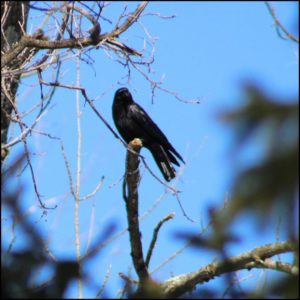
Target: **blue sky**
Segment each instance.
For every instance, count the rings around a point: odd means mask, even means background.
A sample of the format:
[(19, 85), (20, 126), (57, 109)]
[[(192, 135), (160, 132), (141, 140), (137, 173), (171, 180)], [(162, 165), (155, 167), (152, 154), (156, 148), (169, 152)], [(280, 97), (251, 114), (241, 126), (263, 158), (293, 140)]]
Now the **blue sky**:
[[(120, 37), (122, 41), (138, 50), (144, 48), (144, 26), (155, 40), (155, 60), (151, 77), (156, 80), (165, 77), (162, 87), (175, 91), (185, 99), (200, 99), (200, 104), (189, 104), (179, 101), (170, 94), (157, 89), (152, 102), (150, 85), (139, 73), (133, 70), (130, 82), (126, 81), (127, 70), (112, 60), (101, 49), (90, 53), (95, 61), (92, 66), (81, 63), (80, 85), (86, 88), (88, 95), (105, 118), (113, 126), (111, 107), (115, 90), (121, 86), (127, 86), (135, 99), (152, 117), (186, 161), (186, 165), (179, 171), (181, 175), (170, 184), (181, 190), (180, 199), (188, 215), (199, 222), (190, 223), (182, 214), (175, 198), (142, 167), (141, 171), (143, 175), (139, 191), (140, 215), (148, 210), (154, 203), (159, 202), (157, 206), (141, 223), (143, 242), (146, 252), (155, 226), (168, 212), (175, 212), (175, 218), (163, 226), (150, 264), (150, 272), (182, 246), (184, 242), (174, 238), (174, 233), (183, 230), (197, 232), (208, 223), (207, 208), (213, 206), (221, 208), (225, 200), (230, 200), (232, 178), (240, 166), (254, 160), (258, 154), (254, 144), (239, 165), (234, 164), (231, 150), (233, 135), (230, 128), (218, 120), (217, 114), (221, 111), (233, 108), (243, 104), (242, 82), (249, 80), (255, 82), (270, 94), (288, 98), (296, 97), (299, 93), (298, 82), (298, 47), (295, 43), (278, 38), (273, 21), (263, 2), (150, 2), (144, 13), (157, 12), (164, 16), (176, 16), (175, 18), (163, 19), (149, 15), (140, 20), (142, 24), (136, 24)], [(116, 234), (127, 226), (124, 202), (122, 198), (122, 177), (124, 170), (125, 149), (81, 98), (82, 159), (81, 196), (90, 193), (104, 175), (103, 184), (96, 196), (80, 203), (80, 216), (81, 248), (83, 254), (87, 246), (90, 230), (92, 243), (113, 221), (117, 226)], [(32, 158), (39, 189), (45, 202), (59, 205), (56, 209), (41, 217), (42, 211), (36, 208), (37, 203), (28, 167), (22, 177), (22, 182), (25, 187), (22, 208), (36, 224), (56, 258), (75, 258), (74, 215), (74, 199), (70, 196), (68, 176), (59, 143), (46, 137), (36, 134), (29, 138), (29, 147), (34, 154)], [(76, 124), (76, 96), (74, 91), (57, 89), (52, 102), (53, 108), (44, 116), (37, 129), (62, 139), (74, 180), (76, 172), (77, 129)], [(117, 272), (129, 273), (135, 277), (129, 254), (128, 233), (111, 242), (87, 267), (86, 271), (93, 279), (93, 283), (84, 287), (84, 297), (93, 296), (102, 283), (107, 269), (112, 269), (107, 285), (109, 296), (116, 296), (118, 288), (123, 286)], [(275, 241), (275, 222), (259, 232), (255, 221), (244, 215), (235, 220), (235, 231), (243, 238), (241, 244), (228, 250), (230, 254), (235, 255), (259, 245)], [(199, 257), (198, 250), (188, 249), (153, 275), (155, 279), (164, 280), (174, 275), (194, 270), (211, 262), (215, 254), (204, 251)], [(40, 100), (40, 92), (36, 76), (31, 76), (23, 79), (18, 94), (19, 111), (25, 111)], [(279, 19), (292, 33), (296, 30), (296, 2), (275, 2), (274, 6)], [(67, 84), (76, 84), (76, 63), (74, 59), (63, 64), (61, 82)], [(113, 20), (122, 10), (122, 3), (112, 3), (104, 14)], [(5, 219), (2, 223), (4, 245), (10, 240), (10, 222)], [(160, 173), (148, 151), (141, 150), (152, 170), (160, 177)], [(22, 236), (16, 228), (15, 250), (25, 245)], [(19, 144), (11, 152), (11, 160), (23, 149)], [(222, 278), (209, 284), (222, 290)], [(111, 25), (101, 20), (102, 32), (109, 30)], [(39, 25), (38, 18), (34, 17), (28, 21), (35, 28)], [(248, 280), (247, 284), (255, 284), (260, 272), (256, 272), (254, 278)], [(51, 72), (44, 72), (44, 80), (52, 81)], [(68, 296), (76, 296), (75, 284), (68, 292)], [(11, 133), (18, 134), (18, 127), (12, 127)], [(136, 7), (137, 2), (129, 3), (131, 10)], [(24, 119), (30, 124), (34, 114)], [(150, 54), (151, 48), (148, 44), (145, 52)]]

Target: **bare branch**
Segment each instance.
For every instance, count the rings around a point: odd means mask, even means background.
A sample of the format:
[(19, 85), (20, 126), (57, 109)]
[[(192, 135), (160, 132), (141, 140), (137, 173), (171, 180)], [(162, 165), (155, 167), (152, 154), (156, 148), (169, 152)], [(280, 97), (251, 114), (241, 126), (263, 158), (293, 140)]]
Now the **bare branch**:
[[(127, 218), (128, 222), (128, 227), (130, 238), (131, 250), (131, 254), (134, 266), (139, 278), (141, 287), (149, 278), (149, 274), (144, 260), (141, 239), (141, 234), (139, 229), (138, 208), (138, 185), (140, 177), (139, 174), (139, 162), (138, 155), (129, 151), (128, 150), (126, 160), (126, 172), (125, 176), (124, 181), (126, 180), (127, 191), (127, 195), (123, 194), (126, 205)], [(129, 143), (128, 147), (138, 153), (142, 147), (142, 143), (140, 139), (135, 139)]]
[(112, 34), (111, 37), (117, 37), (122, 33), (128, 29), (133, 23), (137, 21), (138, 18), (143, 11), (146, 7), (148, 5), (148, 1), (143, 1), (132, 14), (130, 14), (123, 24), (119, 27), (117, 27), (114, 29)]
[(270, 259), (266, 259), (264, 260), (258, 261), (254, 261), (246, 265), (248, 269), (257, 268), (270, 269), (280, 271), (286, 273), (290, 275), (297, 275), (299, 272), (299, 270), (297, 266), (287, 263), (283, 263), (279, 261), (275, 261)]
[[(288, 242), (281, 243), (269, 244), (262, 246), (258, 247), (249, 252), (244, 253), (240, 255), (229, 258), (220, 262), (214, 262), (193, 272), (173, 277), (168, 280), (161, 285), (164, 291), (165, 297), (177, 297), (184, 294), (192, 289), (198, 284), (206, 282), (212, 279), (217, 276), (231, 272), (244, 269), (249, 269), (249, 263), (257, 263), (258, 258), (264, 260), (278, 254), (283, 253), (291, 252), (295, 251), (295, 244)], [(264, 266), (267, 267), (267, 264)]]
[(100, 180), (94, 190), (90, 193), (84, 196), (79, 198), (79, 201), (83, 201), (88, 199), (94, 196), (99, 190), (102, 186), (103, 185), (104, 177), (103, 175)]
[(148, 251), (146, 258), (146, 265), (148, 268), (150, 261), (151, 257), (155, 246), (158, 235), (158, 233), (162, 225), (167, 221), (173, 218), (174, 218), (175, 213), (170, 213), (161, 220), (160, 221), (157, 225), (154, 230), (153, 235)]
[(136, 280), (134, 280), (123, 273), (121, 272), (120, 271), (118, 275), (127, 283), (132, 284), (136, 284), (136, 285), (140, 283)]
[(182, 191), (177, 190), (171, 186), (166, 183), (157, 176), (150, 168), (146, 162), (145, 158), (142, 155), (141, 158), (146, 168), (155, 179), (163, 185), (174, 194), (177, 195)]
[[(28, 165), (29, 166), (32, 179), (35, 192), (39, 202), (42, 208), (47, 209), (54, 209), (58, 206), (56, 205), (53, 207), (46, 207), (42, 201), (41, 198), (41, 194), (39, 193), (36, 181), (35, 176), (30, 157), (29, 152), (26, 135), (28, 134), (24, 133), (24, 125), (19, 116), (20, 115), (18, 112), (17, 107), (16, 107), (13, 99), (6, 87), (5, 83), (1, 82), (1, 87), (4, 95), (5, 95), (7, 100), (11, 105), (16, 117), (18, 125), (19, 125), (21, 132), (21, 136), (23, 136), (22, 142), (23, 140), (24, 149)], [(5, 148), (2, 149), (5, 150)]]
[[(74, 210), (74, 218), (75, 236), (76, 256), (79, 268), (80, 271), (81, 267), (81, 249), (80, 230), (79, 207), (79, 196), (81, 185), (81, 147), (82, 143), (81, 124), (80, 98), (80, 93), (78, 89), (76, 92), (76, 108), (77, 130), (77, 149), (76, 158), (77, 162), (76, 171), (76, 181), (74, 199), (75, 203)], [(77, 284), (78, 298), (81, 299), (83, 291), (83, 285), (82, 278), (80, 275), (77, 280)], [(80, 61), (77, 57), (76, 64), (76, 83), (79, 84), (80, 82)]]
[(66, 156), (66, 154), (65, 152), (63, 143), (61, 139), (59, 139), (60, 141), (61, 150), (66, 167), (68, 175), (69, 181), (70, 191), (73, 196), (74, 197), (75, 197), (75, 193), (73, 185), (73, 180), (71, 171), (70, 166), (70, 165)]
[[(155, 94), (155, 90), (156, 88), (172, 95), (178, 100), (184, 103), (195, 104), (200, 104), (201, 102), (202, 101), (198, 98), (194, 99), (185, 99), (178, 95), (178, 93), (174, 91), (164, 88), (161, 86), (163, 82), (162, 80), (160, 81), (156, 81), (152, 79), (137, 65), (139, 65), (138, 63), (134, 61), (129, 57), (128, 56), (128, 60), (133, 68), (137, 70), (150, 84), (151, 85), (152, 97), (152, 101), (153, 101)], [(145, 63), (140, 63), (140, 64), (147, 65), (147, 63), (143, 62)]]
[(155, 16), (162, 19), (172, 19), (177, 17), (177, 15), (162, 15), (161, 13), (157, 12), (153, 13), (155, 12), (147, 12), (149, 13), (145, 13), (141, 16), (145, 17), (143, 16)]
[(100, 298), (104, 296), (102, 295), (107, 284), (109, 278), (111, 274), (112, 266), (111, 264), (110, 264), (106, 272), (103, 282), (101, 286), (96, 294), (95, 299), (102, 299)]
[[(279, 20), (276, 15), (275, 10), (271, 5), (269, 2), (270, 1), (265, 1), (265, 3), (272, 17), (275, 22), (276, 27), (280, 29), (287, 37), (289, 39), (297, 43), (299, 43), (299, 38), (297, 38), (288, 32), (288, 31), (282, 24)], [(279, 36), (283, 38), (281, 35)]]
[(32, 125), (27, 128), (17, 137), (8, 143), (4, 145), (1, 145), (2, 150), (3, 149), (7, 149), (20, 142), (25, 139), (28, 134), (32, 132), (33, 129), (42, 118), (48, 111), (49, 110), (46, 110), (36, 118)]
[[(129, 54), (142, 56), (139, 52), (127, 46), (120, 42), (116, 42), (114, 39), (129, 28), (138, 18), (143, 10), (146, 8), (147, 2), (143, 1), (137, 8), (134, 12), (129, 15), (125, 21), (120, 27), (116, 28), (111, 32), (97, 36), (96, 37), (94, 33), (92, 36), (86, 37), (66, 39), (57, 39), (53, 41), (48, 40), (46, 37), (38, 35), (37, 37), (33, 36), (24, 35), (16, 45), (8, 52), (4, 54), (1, 58), (1, 69), (5, 66), (21, 53), (25, 48), (48, 49), (60, 49), (67, 48), (72, 49), (77, 48), (81, 49), (84, 47), (96, 45), (100, 43), (107, 42), (112, 43), (118, 47), (120, 47), (121, 51), (127, 51)], [(94, 24), (95, 30), (90, 31), (91, 35), (94, 31), (99, 32), (100, 28), (97, 29)], [(91, 16), (88, 13), (84, 15), (87, 15)], [(94, 22), (96, 21), (93, 18), (92, 20)]]

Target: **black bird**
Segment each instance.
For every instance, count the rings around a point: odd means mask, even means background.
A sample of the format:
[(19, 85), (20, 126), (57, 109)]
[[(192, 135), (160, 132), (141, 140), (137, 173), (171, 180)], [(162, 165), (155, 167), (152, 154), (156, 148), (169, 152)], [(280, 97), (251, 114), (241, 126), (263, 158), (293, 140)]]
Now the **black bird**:
[(143, 146), (150, 150), (157, 164), (165, 179), (165, 180), (169, 181), (175, 177), (176, 173), (171, 163), (179, 166), (179, 162), (177, 161), (176, 157), (184, 163), (183, 159), (170, 143), (164, 134), (140, 105), (134, 102), (131, 94), (127, 88), (121, 88), (116, 91), (114, 98), (112, 109), (114, 122), (120, 134), (127, 143), (131, 142), (134, 138), (138, 138), (142, 140)]

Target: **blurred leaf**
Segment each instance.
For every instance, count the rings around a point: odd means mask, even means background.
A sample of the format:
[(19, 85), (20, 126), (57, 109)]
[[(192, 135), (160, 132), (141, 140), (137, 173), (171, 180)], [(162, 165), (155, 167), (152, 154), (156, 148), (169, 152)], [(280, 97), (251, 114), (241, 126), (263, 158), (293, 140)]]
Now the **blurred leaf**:
[(298, 99), (273, 99), (268, 96), (257, 87), (248, 83), (245, 87), (245, 92), (248, 100), (246, 105), (236, 110), (229, 112), (221, 113), (221, 119), (233, 126), (236, 134), (236, 147), (241, 147), (255, 132), (265, 130), (269, 133), (269, 140), (267, 141), (278, 148), (269, 149), (272, 151), (276, 151), (283, 149), (287, 146), (284, 142), (291, 140), (292, 145), (293, 144), (298, 141), (299, 129), (298, 130), (299, 114), (299, 110)]
[(286, 220), (290, 220), (292, 212), (295, 208), (295, 200), (298, 192), (299, 172), (298, 166), (299, 164), (299, 131), (298, 127), (299, 119), (299, 106), (297, 100), (291, 101), (291, 99), (276, 99), (268, 96), (257, 87), (248, 83), (245, 89), (248, 100), (247, 104), (243, 107), (231, 112), (223, 113), (221, 118), (234, 127), (236, 134), (236, 139), (235, 148), (237, 152), (248, 142), (253, 143), (252, 137), (256, 134), (263, 132), (268, 134), (264, 135), (265, 139), (260, 142), (264, 145), (259, 145), (256, 140), (256, 146), (264, 149), (263, 158), (250, 167), (240, 170), (236, 177), (233, 189), (233, 196), (228, 208), (227, 221), (231, 221), (234, 216), (244, 210), (255, 210), (256, 215), (263, 221), (267, 221), (267, 217), (274, 212), (273, 209), (280, 209), (285, 208), (287, 211), (285, 215)]

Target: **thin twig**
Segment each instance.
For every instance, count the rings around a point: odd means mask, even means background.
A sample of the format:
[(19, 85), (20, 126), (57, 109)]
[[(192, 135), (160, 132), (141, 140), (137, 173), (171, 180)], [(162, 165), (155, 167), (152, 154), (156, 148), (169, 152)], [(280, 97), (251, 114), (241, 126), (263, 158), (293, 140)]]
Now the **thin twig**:
[(154, 230), (152, 239), (148, 250), (145, 262), (147, 267), (149, 267), (150, 260), (155, 246), (158, 235), (160, 229), (163, 224), (164, 223), (169, 220), (173, 218), (174, 218), (175, 213), (170, 213), (162, 219), (157, 225)]
[(178, 203), (183, 214), (190, 222), (194, 223), (198, 222), (197, 221), (189, 217), (185, 211), (181, 203), (180, 199), (178, 195), (178, 193), (176, 193), (175, 196)]
[(62, 84), (57, 82), (46, 82), (41, 78), (39, 79), (42, 84), (50, 86), (56, 86), (65, 88), (70, 89), (76, 90), (80, 90), (83, 96), (90, 106), (94, 111), (96, 114), (108, 128), (119, 141), (127, 148), (127, 144), (122, 140), (116, 132), (105, 119), (99, 112), (94, 105), (92, 101), (88, 97), (85, 88), (78, 86)]
[(110, 264), (106, 272), (103, 282), (96, 295), (95, 299), (102, 299), (99, 297), (101, 297), (107, 284), (109, 278), (111, 273), (112, 267), (112, 265)]
[[(24, 149), (26, 157), (27, 162), (30, 169), (30, 171), (33, 183), (35, 193), (42, 208), (45, 209), (54, 209), (58, 206), (56, 205), (53, 207), (46, 207), (42, 201), (41, 198), (41, 194), (39, 193), (33, 168), (30, 157), (27, 141), (26, 135), (24, 135), (23, 141)], [(7, 99), (11, 105), (14, 112), (22, 133), (24, 132), (24, 127), (23, 123), (20, 119), (19, 114), (11, 95), (7, 90), (6, 86), (4, 82), (5, 81), (1, 81), (1, 88)]]
[[(77, 261), (79, 266), (81, 270), (80, 264), (81, 256), (80, 246), (81, 246), (80, 240), (79, 217), (79, 198), (81, 178), (81, 145), (82, 141), (81, 132), (81, 122), (80, 99), (80, 95), (78, 90), (76, 93), (76, 104), (77, 126), (77, 163), (76, 176), (75, 199), (75, 209), (74, 214), (75, 212), (74, 220), (75, 230), (76, 252)], [(82, 279), (80, 275), (77, 280), (78, 284), (78, 298), (81, 299), (82, 297)], [(80, 62), (79, 57), (76, 61), (77, 65), (77, 74), (76, 79), (78, 85), (80, 81)]]
[[(130, 63), (134, 69), (135, 69), (149, 82), (151, 86), (152, 96), (152, 102), (154, 97), (156, 88), (172, 95), (178, 100), (184, 103), (193, 104), (199, 104), (201, 103), (201, 99), (198, 98), (194, 99), (185, 99), (179, 96), (177, 92), (164, 88), (161, 86), (163, 82), (161, 81), (156, 81), (150, 78), (138, 65), (138, 64), (134, 61), (128, 56), (127, 58)], [(146, 63), (141, 63), (139, 63), (143, 65), (144, 64), (146, 65)]]
[(100, 180), (94, 190), (95, 191), (93, 191), (90, 193), (84, 196), (79, 198), (79, 201), (84, 201), (94, 196), (99, 190), (102, 186), (103, 185), (104, 177), (103, 175)]
[(46, 115), (49, 110), (47, 110), (45, 111), (37, 117), (33, 123), (23, 131), (22, 131), (20, 135), (8, 143), (4, 145), (1, 145), (1, 148), (5, 149), (9, 148), (22, 141), (26, 138), (28, 134), (32, 132), (33, 129), (42, 118), (42, 117)]
[(142, 159), (142, 160), (146, 168), (153, 177), (159, 182), (176, 195), (182, 191), (177, 190), (166, 183), (159, 178), (151, 169), (146, 162), (145, 158), (142, 156), (139, 157)]
[[(151, 275), (156, 272), (162, 268), (172, 260), (179, 256), (182, 252), (193, 244), (193, 240), (191, 239), (184, 244), (184, 245), (178, 249), (168, 257), (161, 263), (150, 272)], [(206, 226), (201, 228), (197, 235), (199, 235), (199, 236), (203, 234), (210, 228), (211, 228), (212, 222), (211, 220)]]
[(299, 38), (297, 38), (288, 32), (288, 31), (282, 24), (279, 20), (276, 15), (275, 10), (271, 5), (269, 2), (270, 1), (265, 1), (265, 3), (272, 17), (275, 22), (276, 27), (282, 30), (282, 31), (287, 37), (289, 39), (297, 43), (299, 43)]
[(88, 233), (87, 243), (85, 252), (84, 257), (88, 255), (92, 239), (93, 235), (94, 228), (95, 222), (95, 200), (94, 198), (92, 205), (90, 219), (90, 221)]
[(138, 18), (143, 11), (146, 7), (148, 3), (148, 1), (143, 1), (136, 9), (133, 13), (129, 14), (129, 15), (123, 24), (119, 27), (115, 27), (114, 31), (113, 29), (113, 34), (114, 36), (118, 36), (129, 28), (133, 23), (137, 21)]
[(118, 275), (127, 283), (132, 284), (136, 284), (136, 286), (139, 282), (138, 281), (133, 279), (121, 272), (119, 272)]
[(75, 193), (73, 184), (73, 180), (71, 171), (69, 162), (67, 158), (63, 143), (63, 142), (60, 138), (60, 144), (61, 150), (66, 167), (68, 175), (69, 181), (70, 191), (74, 198), (75, 198)]

